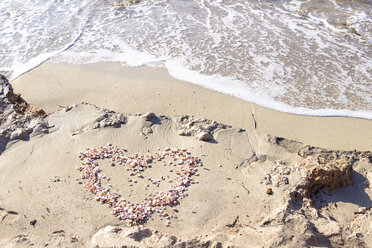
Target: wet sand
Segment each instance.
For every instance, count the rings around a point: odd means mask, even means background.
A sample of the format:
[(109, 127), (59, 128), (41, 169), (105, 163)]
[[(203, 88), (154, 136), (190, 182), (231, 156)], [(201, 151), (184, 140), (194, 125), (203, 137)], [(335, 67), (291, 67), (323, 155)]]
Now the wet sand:
[(170, 116), (184, 114), (202, 117), (249, 130), (255, 129), (260, 132), (299, 141), (310, 145), (333, 149), (352, 150), (372, 150), (372, 120), (338, 117), (316, 117), (288, 114), (258, 106), (225, 94), (213, 91), (172, 78), (165, 69), (144, 66), (140, 67), (127, 67), (114, 63), (104, 62), (84, 65), (46, 63), (20, 77), (12, 82), (14, 88), (35, 107), (42, 108), (50, 113), (64, 106), (79, 102), (86, 102), (124, 113), (132, 113), (153, 111), (157, 114)]

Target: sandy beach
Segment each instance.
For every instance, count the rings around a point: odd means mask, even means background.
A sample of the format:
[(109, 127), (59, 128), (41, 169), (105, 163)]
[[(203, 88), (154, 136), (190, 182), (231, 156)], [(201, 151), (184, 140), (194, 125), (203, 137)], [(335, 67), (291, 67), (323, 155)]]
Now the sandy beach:
[(127, 114), (152, 111), (160, 115), (192, 115), (213, 120), (248, 130), (256, 129), (257, 131), (302, 142), (310, 145), (333, 149), (352, 150), (372, 150), (372, 121), (362, 119), (338, 117), (313, 117), (288, 114), (264, 108), (230, 96), (174, 79), (164, 69), (145, 66), (141, 67), (127, 67), (111, 62), (79, 65), (46, 63), (25, 74), (12, 82), (13, 87), (32, 105), (51, 113), (65, 106), (82, 102), (92, 103), (98, 106)]
[[(230, 96), (174, 79), (163, 69), (151, 67), (125, 67), (115, 63), (100, 63), (83, 65), (57, 64), (48, 62), (21, 76), (9, 84), (5, 78), (1, 79), (0, 181), (0, 247), (233, 247), (372, 247), (372, 192), (370, 183), (372, 179), (372, 120), (337, 117), (316, 117), (292, 115), (264, 108)], [(169, 149), (184, 149), (200, 159), (201, 165), (195, 166), (196, 174), (191, 173), (193, 180), (186, 184), (185, 196), (170, 204), (149, 206), (150, 210), (157, 207), (168, 214), (154, 211), (144, 220), (131, 227), (111, 213), (113, 209), (106, 201), (97, 199), (97, 193), (88, 192), (89, 183), (76, 167), (89, 166), (78, 158), (90, 149), (112, 145), (124, 150), (122, 155), (130, 157), (136, 154), (165, 154)], [(111, 156), (98, 161), (103, 186), (121, 194), (131, 208), (155, 192), (166, 192), (189, 163), (164, 157), (164, 161), (154, 159), (148, 167), (131, 175), (131, 165), (127, 158), (120, 163)], [(157, 186), (147, 182), (147, 177), (159, 179), (161, 183)]]

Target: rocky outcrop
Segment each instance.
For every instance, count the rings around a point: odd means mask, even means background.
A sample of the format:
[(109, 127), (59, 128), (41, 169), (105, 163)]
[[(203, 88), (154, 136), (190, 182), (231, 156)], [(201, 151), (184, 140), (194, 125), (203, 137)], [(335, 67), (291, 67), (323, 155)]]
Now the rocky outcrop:
[[(335, 151), (304, 145), (281, 138), (271, 137), (268, 142), (280, 146), (286, 150), (298, 154), (301, 161), (290, 164), (279, 161), (271, 162), (271, 172), (263, 177), (262, 184), (271, 185), (282, 189), (275, 191), (284, 193), (285, 204), (276, 208), (261, 221), (260, 225), (265, 228), (283, 226), (283, 231), (279, 231), (281, 239), (274, 239), (269, 247), (315, 246), (338, 247), (367, 247), (371, 240), (368, 228), (370, 228), (371, 212), (370, 207), (361, 207), (359, 211), (355, 212), (356, 218), (349, 226), (342, 223), (333, 216), (333, 209), (337, 212), (338, 204), (318, 195), (332, 196), (336, 189), (348, 186), (358, 188), (362, 186), (369, 187), (369, 182), (360, 181), (360, 182), (353, 181), (354, 167), (364, 163), (364, 168), (370, 168), (372, 156), (371, 152), (343, 151)], [(285, 237), (288, 233), (284, 229), (298, 229), (301, 227), (300, 233), (294, 237)], [(315, 205), (314, 201), (321, 202), (324, 206)], [(369, 205), (367, 200), (365, 204)]]
[(19, 139), (27, 139), (30, 134), (44, 133), (48, 131), (48, 124), (46, 120), (47, 114), (41, 109), (32, 108), (19, 94), (14, 93), (13, 89), (6, 78), (2, 75), (0, 75), (0, 152), (9, 141)]
[(301, 174), (302, 179), (294, 188), (290, 193), (290, 198), (294, 201), (302, 200), (304, 198), (310, 198), (312, 194), (316, 193), (320, 189), (327, 189), (331, 191), (339, 187), (344, 187), (350, 184), (353, 171), (352, 166), (355, 159), (353, 156), (343, 156), (337, 159), (328, 159), (320, 155), (315, 156), (310, 156), (303, 160), (297, 167)]
[(97, 106), (91, 104), (85, 103), (81, 103), (79, 104), (75, 104), (71, 106), (62, 109), (59, 111), (63, 111), (67, 112), (72, 110), (80, 105), (90, 105), (94, 107), (99, 111), (100, 111), (100, 116), (95, 120), (93, 122), (74, 132), (72, 135), (75, 135), (95, 129), (111, 127), (118, 128), (122, 125), (127, 123), (127, 118), (124, 114), (102, 108), (98, 108)]
[(210, 141), (214, 139), (213, 134), (218, 130), (224, 129), (231, 128), (231, 126), (218, 123), (215, 121), (208, 120), (203, 118), (196, 118), (192, 116), (182, 115), (184, 116), (177, 117), (176, 120), (178, 122), (179, 130), (179, 135), (182, 136), (195, 136), (198, 140), (203, 141)]
[(32, 107), (22, 98), (20, 94), (15, 94), (12, 87), (9, 83), (6, 77), (0, 74), (0, 89), (1, 97), (0, 95), (1, 102), (0, 111), (3, 111), (2, 112), (10, 106), (8, 105), (12, 106), (10, 108), (18, 114), (21, 115), (31, 114), (37, 116), (46, 116), (46, 113), (41, 109), (37, 109)]
[(111, 127), (109, 126), (115, 127), (119, 127), (127, 122), (127, 119), (125, 115), (120, 113), (117, 113), (113, 111), (109, 111), (104, 109), (100, 109), (103, 113), (94, 123), (92, 127), (94, 129), (102, 127)]

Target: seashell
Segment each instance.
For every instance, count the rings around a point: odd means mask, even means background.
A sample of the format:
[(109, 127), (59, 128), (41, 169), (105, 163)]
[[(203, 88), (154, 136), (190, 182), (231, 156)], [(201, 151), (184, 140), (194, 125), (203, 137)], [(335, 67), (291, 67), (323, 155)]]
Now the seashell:
[[(155, 212), (162, 214), (161, 216), (169, 219), (173, 217), (165, 213), (166, 206), (172, 206), (178, 204), (177, 200), (179, 197), (184, 198), (186, 194), (182, 193), (187, 190), (188, 183), (198, 183), (190, 178), (193, 175), (199, 175), (196, 167), (202, 165), (201, 161), (196, 157), (192, 157), (190, 153), (184, 148), (180, 149), (176, 148), (172, 149), (165, 149), (168, 151), (161, 153), (157, 153), (153, 156), (148, 154), (144, 155), (139, 154), (129, 157), (125, 156), (121, 150), (117, 147), (113, 147), (111, 144), (107, 144), (107, 147), (101, 147), (97, 149), (93, 148), (89, 149), (85, 152), (78, 155), (83, 165), (77, 168), (81, 173), (80, 177), (88, 180), (88, 184), (83, 186), (89, 191), (96, 195), (96, 200), (102, 203), (106, 203), (113, 208), (112, 214), (117, 215), (119, 219), (126, 220), (129, 225), (134, 225), (141, 220), (147, 219)], [(113, 167), (115, 161), (120, 164), (124, 163), (128, 163), (130, 168), (126, 169), (132, 171), (131, 176), (143, 177), (140, 171), (144, 171), (144, 168), (150, 167), (149, 163), (154, 159), (162, 161), (164, 165), (168, 164), (163, 160), (169, 155), (170, 159), (176, 161), (180, 168), (175, 179), (168, 182), (173, 182), (168, 192), (156, 192), (143, 200), (140, 204), (127, 203), (124, 198), (118, 199), (121, 195), (115, 192), (110, 192), (110, 188), (101, 187), (101, 178), (105, 180), (106, 176), (100, 174), (99, 165), (95, 160), (109, 158), (112, 162)], [(147, 176), (148, 181), (159, 187), (161, 179), (154, 180)], [(132, 179), (128, 178), (129, 186), (132, 186)], [(161, 176), (162, 181), (166, 178)], [(147, 184), (146, 189), (150, 186)], [(107, 177), (107, 181), (111, 180)], [(138, 182), (134, 179), (134, 183)], [(109, 183), (108, 186), (113, 187)], [(169, 164), (173, 164), (171, 161)]]
[(139, 164), (135, 161), (132, 162), (128, 165), (132, 168), (136, 167), (136, 166)]

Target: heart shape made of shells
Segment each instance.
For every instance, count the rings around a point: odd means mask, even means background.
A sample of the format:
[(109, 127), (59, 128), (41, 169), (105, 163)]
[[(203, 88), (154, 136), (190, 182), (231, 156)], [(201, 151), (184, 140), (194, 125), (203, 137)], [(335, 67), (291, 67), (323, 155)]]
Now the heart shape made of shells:
[[(195, 182), (191, 177), (198, 174), (198, 167), (202, 166), (202, 163), (198, 157), (192, 156), (190, 152), (183, 148), (166, 149), (160, 153), (142, 155), (136, 154), (131, 156), (127, 155), (125, 150), (121, 150), (116, 146), (109, 145), (98, 148), (89, 148), (84, 152), (80, 152), (79, 157), (81, 161), (82, 165), (76, 168), (81, 172), (80, 177), (77, 181), (81, 183), (80, 179), (88, 180), (83, 186), (90, 192), (96, 196), (96, 200), (109, 205), (112, 209), (112, 213), (121, 220), (127, 220), (128, 226), (132, 226), (142, 221), (145, 221), (155, 213), (159, 213), (163, 217), (170, 217), (166, 211), (168, 206), (173, 208), (179, 204), (179, 199), (184, 198), (187, 194), (186, 192), (188, 187)], [(179, 169), (176, 173), (175, 179), (168, 182), (173, 182), (168, 191), (157, 192), (146, 197), (139, 203), (132, 203), (121, 197), (120, 193), (114, 192), (107, 187), (103, 187), (102, 179), (106, 176), (99, 174), (103, 171), (99, 168), (98, 159), (110, 159), (113, 167), (116, 163), (128, 166), (127, 170), (131, 172), (130, 176), (135, 177), (143, 178), (142, 173), (148, 168), (152, 166), (154, 161), (164, 161), (168, 156), (171, 160), (178, 165)], [(161, 181), (147, 177), (147, 180), (158, 186)], [(128, 178), (129, 185), (131, 185), (132, 179)], [(167, 225), (171, 224), (168, 220)]]

